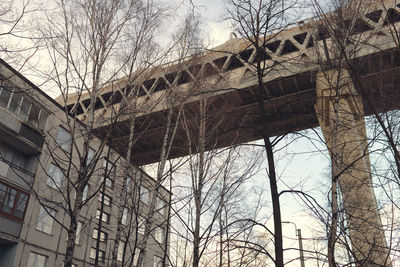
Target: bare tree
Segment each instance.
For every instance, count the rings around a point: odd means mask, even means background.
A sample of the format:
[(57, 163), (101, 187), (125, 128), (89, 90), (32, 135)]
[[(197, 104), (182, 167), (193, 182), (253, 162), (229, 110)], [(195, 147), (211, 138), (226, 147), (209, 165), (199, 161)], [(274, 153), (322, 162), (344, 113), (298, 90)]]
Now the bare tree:
[[(177, 215), (181, 224), (188, 228), (189, 236), (185, 237), (189, 240), (192, 251), (190, 251), (192, 266), (199, 266), (217, 253), (212, 253), (209, 248), (213, 243), (218, 242), (217, 239), (225, 231), (225, 227), (218, 227), (219, 218), (221, 218), (223, 211), (228, 205), (229, 201), (233, 201), (235, 194), (239, 189), (254, 173), (259, 163), (259, 158), (255, 149), (253, 157), (249, 158), (245, 167), (241, 168), (237, 166), (241, 157), (240, 148), (216, 149), (218, 142), (217, 135), (220, 127), (224, 122), (224, 117), (230, 114), (229, 109), (222, 109), (226, 112), (215, 114), (215, 109), (212, 108), (215, 104), (212, 99), (201, 97), (198, 105), (193, 109), (184, 111), (182, 117), (182, 123), (187, 139), (187, 146), (189, 157), (188, 167), (189, 169), (187, 177), (191, 177), (188, 183), (189, 192), (186, 192), (187, 198), (183, 199), (183, 204), (178, 202), (178, 206), (183, 206), (184, 215), (180, 214)], [(191, 119), (190, 121), (186, 118), (196, 118), (195, 122)], [(221, 108), (221, 103), (217, 104)]]
[(16, 1), (6, 0), (0, 4), (0, 57), (13, 66), (21, 73), (38, 83), (41, 80), (36, 80), (30, 65), (32, 60), (43, 47), (41, 45), (41, 37), (34, 34), (35, 28), (33, 21), (39, 16), (43, 10), (39, 2), (28, 0), (20, 0)]
[(242, 59), (254, 68), (254, 74), (256, 78), (256, 85), (253, 90), (248, 92), (258, 106), (258, 114), (260, 118), (260, 126), (256, 130), (264, 142), (264, 146), (268, 161), (267, 175), (269, 180), (274, 219), (274, 224), (275, 254), (273, 259), (275, 266), (283, 266), (283, 255), (282, 236), (281, 217), (278, 186), (277, 185), (277, 176), (275, 168), (274, 155), (274, 147), (282, 137), (278, 137), (271, 139), (268, 130), (268, 112), (265, 108), (264, 101), (272, 98), (267, 92), (265, 85), (266, 78), (273, 68), (275, 64), (281, 64), (284, 62), (279, 62), (273, 59), (273, 65), (267, 64), (267, 44), (273, 40), (289, 23), (288, 11), (294, 7), (295, 2), (289, 2), (277, 0), (268, 1), (234, 0), (229, 2), (228, 11), (228, 19), (232, 20), (234, 30), (240, 37), (244, 39), (248, 49), (255, 49), (255, 56), (253, 61), (249, 61), (249, 58)]
[[(105, 255), (100, 255), (99, 250), (103, 215), (103, 206), (106, 201), (105, 187), (119, 157), (111, 157), (114, 134), (116, 130), (116, 123), (121, 117), (131, 115), (133, 119), (138, 112), (138, 108), (127, 110), (124, 104), (114, 106), (118, 93), (112, 81), (127, 74), (126, 90), (140, 79), (147, 79), (142, 77), (145, 69), (154, 61), (159, 60), (157, 50), (151, 49), (154, 45), (153, 38), (165, 11), (163, 7), (152, 1), (97, 1), (60, 1), (56, 3), (57, 7), (53, 13), (48, 15), (45, 22), (41, 21), (39, 32), (44, 38), (49, 64), (49, 70), (36, 69), (51, 85), (49, 87), (60, 92), (59, 102), (65, 105), (61, 120), (65, 120), (64, 136), (58, 137), (53, 128), (48, 140), (49, 156), (66, 179), (65, 185), (59, 185), (57, 194), (51, 197), (41, 195), (41, 191), (36, 191), (36, 195), (43, 205), (54, 204), (57, 198), (57, 206), (65, 212), (69, 219), (66, 223), (57, 221), (69, 233), (65, 258), (65, 266), (72, 266), (77, 230), (77, 221), (84, 207), (101, 192), (101, 206), (98, 224), (98, 235), (96, 249), (96, 264)], [(101, 124), (109, 124), (108, 130), (99, 134), (95, 129)], [(114, 96), (107, 100), (99, 97), (107, 89)], [(126, 101), (137, 98), (137, 90), (131, 94), (127, 94)], [(100, 163), (104, 156), (107, 159), (104, 172)], [(103, 115), (97, 112), (98, 106), (105, 107)], [(130, 166), (130, 158), (128, 154), (126, 165)], [(83, 116), (81, 103), (85, 99)], [(142, 71), (133, 72), (133, 70), (141, 67)], [(131, 147), (133, 141), (129, 141), (128, 152)], [(114, 246), (118, 247), (118, 235)], [(115, 262), (116, 256), (114, 248), (113, 258)], [(126, 175), (118, 174), (125, 179)], [(55, 143), (63, 149), (55, 147)], [(126, 181), (121, 187), (126, 187)], [(121, 211), (118, 217), (121, 221)], [(89, 193), (86, 191), (90, 184)], [(96, 135), (102, 139), (96, 139)], [(92, 180), (101, 181), (96, 183)], [(46, 168), (44, 162), (42, 167)]]
[[(36, 52), (37, 48), (34, 40), (29, 39), (29, 30), (31, 30), (29, 23), (29, 17), (39, 10), (39, 8), (32, 1), (29, 0), (25, 1), (3, 1), (0, 5), (0, 51), (2, 54), (2, 58), (15, 65), (21, 68), (27, 60), (23, 60), (22, 54), (28, 58), (29, 58)], [(13, 60), (14, 58), (18, 58), (18, 60)]]

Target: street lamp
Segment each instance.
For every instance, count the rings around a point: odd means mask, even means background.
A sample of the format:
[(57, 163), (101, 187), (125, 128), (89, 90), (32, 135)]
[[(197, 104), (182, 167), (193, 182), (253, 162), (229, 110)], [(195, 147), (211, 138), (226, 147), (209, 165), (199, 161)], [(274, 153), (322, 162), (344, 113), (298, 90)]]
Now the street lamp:
[(301, 232), (301, 229), (298, 229), (295, 223), (287, 221), (282, 221), (282, 223), (286, 223), (293, 224), (295, 227), (295, 233), (298, 238), (299, 245), (300, 257), (301, 267), (305, 267), (305, 263), (304, 259), (303, 248)]

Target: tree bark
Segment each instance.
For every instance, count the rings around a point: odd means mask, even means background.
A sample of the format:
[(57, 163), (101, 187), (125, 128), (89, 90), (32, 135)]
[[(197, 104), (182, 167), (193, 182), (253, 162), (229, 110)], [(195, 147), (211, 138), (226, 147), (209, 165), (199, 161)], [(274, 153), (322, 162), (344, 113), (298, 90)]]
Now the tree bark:
[(200, 261), (200, 241), (201, 243), (200, 234), (200, 225), (202, 205), (202, 195), (204, 175), (204, 164), (205, 144), (206, 110), (205, 105), (206, 107), (206, 100), (202, 98), (199, 102), (200, 107), (199, 138), (198, 143), (199, 141), (199, 151), (198, 174), (198, 182), (196, 186), (195, 195), (195, 222), (193, 250), (193, 267), (199, 267)]
[(276, 174), (274, 160), (273, 150), (272, 145), (268, 137), (264, 137), (264, 143), (268, 161), (268, 173), (270, 185), (272, 205), (273, 207), (274, 229), (274, 237), (275, 243), (274, 241), (275, 253), (275, 266), (280, 267), (284, 267), (283, 254), (283, 248), (282, 229), (280, 205), (279, 194), (277, 184)]

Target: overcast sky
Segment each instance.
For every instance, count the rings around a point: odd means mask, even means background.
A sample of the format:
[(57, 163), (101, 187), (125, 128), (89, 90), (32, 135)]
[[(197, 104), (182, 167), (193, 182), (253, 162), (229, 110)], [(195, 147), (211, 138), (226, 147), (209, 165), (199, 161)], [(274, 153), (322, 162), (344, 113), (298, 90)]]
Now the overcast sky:
[(221, 44), (228, 40), (230, 32), (229, 28), (229, 24), (225, 21), (223, 21), (225, 5), (223, 0), (192, 0), (193, 5), (191, 5), (189, 1), (185, 0), (182, 3), (182, 0), (176, 0), (179, 7), (176, 11), (177, 18), (175, 18), (175, 23), (180, 23), (177, 21), (184, 19), (185, 15), (191, 12), (195, 14), (195, 16), (200, 17), (201, 24), (201, 28), (203, 36), (206, 40), (207, 44), (213, 47)]

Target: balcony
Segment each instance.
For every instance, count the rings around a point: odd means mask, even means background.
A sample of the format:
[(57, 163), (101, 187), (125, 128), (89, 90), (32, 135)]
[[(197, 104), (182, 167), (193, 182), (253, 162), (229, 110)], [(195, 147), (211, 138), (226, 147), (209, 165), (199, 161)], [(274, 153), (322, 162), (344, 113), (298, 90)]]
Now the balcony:
[(0, 180), (0, 232), (1, 232), (17, 237), (19, 237), (27, 206), (29, 198), (29, 193), (26, 191), (14, 186)]
[(36, 154), (41, 152), (44, 140), (43, 130), (48, 116), (48, 112), (41, 108), (17, 88), (3, 85), (4, 86), (0, 86), (0, 139), (5, 143), (26, 154)]

